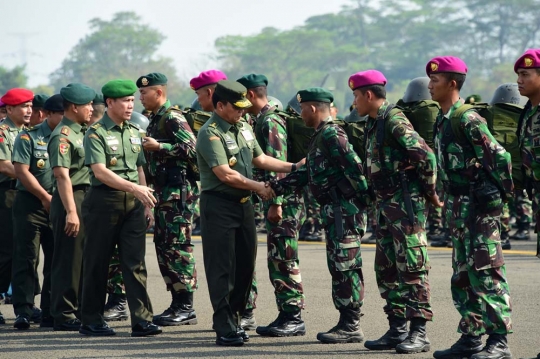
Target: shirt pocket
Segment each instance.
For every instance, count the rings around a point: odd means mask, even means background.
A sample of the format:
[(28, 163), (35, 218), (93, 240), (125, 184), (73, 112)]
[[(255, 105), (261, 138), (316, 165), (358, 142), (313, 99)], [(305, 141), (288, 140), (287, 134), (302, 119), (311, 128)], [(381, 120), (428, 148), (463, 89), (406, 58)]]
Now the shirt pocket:
[(42, 171), (49, 168), (49, 157), (47, 152), (45, 151), (38, 150), (34, 150), (34, 156), (35, 162), (34, 160), (35, 169), (37, 169), (37, 171)]
[(455, 143), (451, 143), (447, 146), (446, 153), (446, 166), (445, 166), (447, 170), (456, 170), (465, 168), (465, 160), (463, 148)]

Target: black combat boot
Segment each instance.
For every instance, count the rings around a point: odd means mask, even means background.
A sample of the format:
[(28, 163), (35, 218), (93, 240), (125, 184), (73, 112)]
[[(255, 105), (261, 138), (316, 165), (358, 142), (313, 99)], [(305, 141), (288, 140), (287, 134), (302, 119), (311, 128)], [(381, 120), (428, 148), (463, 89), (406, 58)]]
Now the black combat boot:
[(520, 240), (528, 240), (530, 239), (529, 230), (527, 229), (518, 229), (518, 230), (514, 235), (510, 236), (511, 239)]
[(360, 308), (348, 308), (340, 308), (340, 318), (337, 325), (327, 332), (319, 333), (317, 335), (317, 339), (323, 343), (329, 344), (340, 343), (361, 343), (364, 339), (364, 335), (359, 325), (360, 317)]
[(254, 316), (253, 309), (246, 309), (242, 315), (240, 322), (240, 327), (245, 331), (254, 330), (257, 328), (256, 321)]
[(107, 303), (105, 304), (104, 311), (104, 321), (122, 321), (128, 319), (127, 302), (125, 294), (109, 294)]
[(404, 318), (400, 318), (393, 316), (389, 316), (388, 320), (390, 327), (388, 331), (380, 338), (376, 340), (367, 341), (363, 344), (367, 349), (374, 350), (386, 350), (395, 349), (397, 345), (401, 343), (406, 339), (407, 335), (407, 320)]
[(266, 326), (257, 326), (256, 331), (256, 333), (262, 336), (270, 336), (270, 330), (272, 327), (276, 327), (281, 325), (286, 318), (286, 313), (282, 311), (280, 311), (277, 318), (272, 322)]
[(512, 355), (508, 347), (507, 342), (507, 338), (506, 334), (491, 334), (487, 340), (485, 347), (479, 352), (473, 355), (469, 358), (474, 359), (512, 359)]
[(426, 352), (430, 351), (430, 342), (427, 337), (426, 330), (426, 320), (423, 318), (412, 318), (410, 324), (410, 328), (409, 333), (403, 342), (396, 346), (396, 352), (399, 353), (409, 354), (414, 353)]
[(304, 322), (301, 318), (301, 310), (299, 309), (293, 312), (287, 312), (283, 311), (281, 312), (283, 317), (281, 321), (275, 326), (269, 327), (268, 332), (268, 336), (278, 337), (301, 336), (305, 335), (306, 330)]
[(462, 334), (459, 340), (455, 343), (448, 349), (435, 351), (432, 356), (436, 359), (443, 359), (464, 358), (468, 358), (472, 355), (481, 351), (483, 346), (481, 336), (473, 336)]
[(193, 308), (193, 292), (171, 292), (173, 297), (172, 302), (169, 308), (165, 310), (162, 314), (153, 317), (154, 324), (165, 326), (190, 325), (198, 324), (196, 314)]
[(5, 319), (2, 313), (0, 311), (0, 325), (6, 324), (5, 323)]
[(427, 239), (431, 241), (439, 241), (445, 239), (446, 235), (446, 234), (445, 230), (440, 228), (441, 227), (432, 227), (428, 232), (426, 235)]

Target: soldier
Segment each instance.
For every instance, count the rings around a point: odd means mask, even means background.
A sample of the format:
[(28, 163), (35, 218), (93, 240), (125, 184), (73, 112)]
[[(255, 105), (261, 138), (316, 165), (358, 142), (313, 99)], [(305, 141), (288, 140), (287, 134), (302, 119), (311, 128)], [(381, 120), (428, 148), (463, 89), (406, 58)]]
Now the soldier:
[(239, 327), (239, 320), (245, 309), (254, 271), (257, 245), (253, 208), (250, 199), (253, 190), (265, 200), (273, 197), (273, 191), (262, 182), (252, 181), (252, 165), (269, 171), (288, 172), (296, 168), (297, 164), (283, 162), (265, 155), (256, 141), (251, 128), (247, 123), (241, 120), (244, 112), (251, 104), (245, 97), (247, 91), (245, 87), (235, 81), (223, 80), (216, 85), (212, 97), (214, 112), (210, 118), (199, 131), (196, 148), (201, 180), (201, 223), (204, 261), (210, 297), (214, 311), (213, 318), (213, 327), (216, 332), (216, 344), (228, 346), (240, 346), (249, 340), (249, 336)]
[(86, 238), (83, 251), (83, 282), (81, 316), (82, 324), (78, 333), (91, 336), (108, 336), (117, 334), (103, 319), (108, 268), (114, 246), (118, 245), (121, 265), (126, 286), (127, 299), (131, 314), (132, 337), (155, 335), (163, 332), (160, 327), (152, 323), (152, 307), (146, 288), (145, 241), (146, 229), (153, 221), (151, 209), (156, 201), (151, 189), (147, 187), (142, 166), (145, 162), (142, 147), (141, 135), (138, 128), (129, 122), (133, 109), (134, 95), (138, 88), (132, 80), (111, 80), (101, 88), (107, 105), (107, 111), (102, 119), (89, 128), (84, 138), (85, 164), (90, 166), (90, 188), (82, 203), (82, 212), (86, 233)]
[(53, 179), (47, 147), (52, 132), (62, 119), (64, 113), (62, 96), (58, 94), (48, 98), (43, 107), (46, 112), (47, 120), (29, 129), (23, 130), (17, 137), (14, 144), (12, 159), (17, 180), (16, 187), (18, 191), (13, 204), (13, 229), (14, 245), (13, 254), (12, 295), (14, 310), (17, 317), (14, 324), (16, 329), (28, 329), (30, 325), (30, 318), (33, 313), (37, 267), (41, 244), (44, 254), (43, 279), (43, 287), (41, 293), (41, 302), (42, 316), (40, 327), (52, 327), (54, 323), (50, 313), (51, 270), (54, 247), (54, 238), (49, 217), (53, 186)]
[[(267, 259), (270, 279), (273, 286), (279, 314), (275, 321), (266, 326), (257, 326), (256, 331), (259, 335), (280, 337), (305, 335), (305, 325), (301, 317), (301, 311), (304, 307), (304, 296), (298, 257), (298, 232), (305, 218), (302, 197), (294, 192), (287, 196), (279, 196), (263, 203), (267, 232)], [(260, 147), (266, 155), (287, 162), (287, 121), (275, 112), (275, 107), (268, 104), (267, 93), (268, 80), (265, 75), (250, 74), (236, 80), (247, 88), (247, 99), (253, 104), (247, 110), (251, 115), (256, 116), (254, 134)], [(277, 175), (273, 172), (255, 169), (254, 178), (266, 182)]]
[(50, 97), (42, 94), (37, 94), (32, 101), (32, 114), (30, 118), (29, 127), (32, 127), (43, 122), (46, 117), (46, 112), (44, 108), (45, 101)]
[(521, 153), (522, 164), (524, 171), (527, 183), (529, 199), (533, 201), (534, 215), (536, 223), (537, 243), (537, 256), (540, 258), (540, 179), (539, 153), (537, 149), (540, 144), (539, 108), (540, 100), (540, 49), (529, 49), (517, 60), (514, 66), (514, 70), (518, 76), (517, 81), (519, 93), (529, 99), (522, 114), (518, 130), (518, 137)]
[(197, 288), (197, 275), (191, 239), (192, 203), (197, 200), (194, 190), (197, 186), (192, 169), (196, 157), (195, 148), (195, 137), (181, 112), (171, 108), (171, 104), (167, 97), (167, 77), (160, 73), (151, 73), (139, 78), (136, 83), (139, 89), (141, 102), (145, 109), (152, 111), (149, 124), (143, 142), (149, 173), (148, 182), (153, 184), (157, 201), (154, 211), (155, 221), (154, 240), (159, 267), (167, 288), (172, 294), (172, 304), (161, 314), (154, 317), (154, 323), (165, 326), (196, 324), (197, 320), (193, 305), (193, 294)]
[[(437, 119), (434, 136), (439, 173), (445, 187), (445, 214), (453, 244), (451, 291), (454, 304), (461, 316), (457, 331), (463, 335), (451, 348), (433, 353), (435, 358), (469, 357), (473, 359), (512, 358), (507, 343), (507, 335), (511, 330), (511, 308), (509, 290), (500, 239), (500, 216), (503, 202), (513, 197), (510, 156), (491, 134), (484, 119), (474, 111), (459, 109), (465, 104), (459, 93), (466, 77), (467, 65), (457, 57), (435, 57), (426, 64), (426, 72), (431, 80), (429, 86), (432, 99), (440, 104), (441, 110)], [(484, 333), (490, 335), (484, 348), (481, 337)]]
[(331, 116), (333, 120), (336, 120), (338, 117), (338, 113), (339, 111), (334, 102), (332, 102), (331, 105)]
[(340, 313), (339, 323), (327, 332), (318, 333), (317, 339), (323, 343), (342, 343), (363, 342), (364, 336), (359, 324), (360, 312), (364, 297), (364, 289), (360, 241), (366, 230), (365, 210), (367, 194), (367, 183), (363, 173), (363, 164), (351, 145), (343, 128), (333, 122), (330, 112), (330, 105), (333, 101), (333, 94), (323, 88), (309, 88), (298, 92), (297, 96), (301, 106), (301, 116), (307, 126), (316, 129), (311, 139), (305, 164), (297, 171), (278, 181), (272, 181), (272, 186), (277, 196), (308, 185), (316, 200), (321, 206), (321, 217), (326, 236), (327, 263), (332, 279), (332, 297), (335, 307)]
[[(0, 100), (5, 108), (7, 116), (0, 126), (0, 218), (5, 219), (2, 224), (2, 229), (0, 232), (0, 293), (6, 293), (10, 285), (12, 276), (13, 236), (12, 209), (14, 199), (17, 192), (15, 187), (16, 183), (16, 178), (13, 165), (11, 161), (15, 137), (22, 131), (24, 125), (28, 124), (31, 116), (33, 94), (30, 90), (24, 89), (10, 89)], [(0, 311), (0, 324), (5, 324), (4, 318)]]
[(88, 127), (100, 120), (103, 116), (105, 111), (105, 107), (104, 100), (102, 95), (96, 93), (96, 95), (92, 102), (92, 105), (93, 109), (91, 118), (88, 124), (87, 125)]
[(79, 311), (82, 265), (82, 258), (85, 234), (84, 225), (81, 214), (81, 205), (90, 183), (89, 170), (84, 164), (84, 151), (83, 142), (86, 125), (90, 120), (93, 111), (92, 102), (96, 94), (94, 90), (87, 86), (74, 82), (59, 90), (63, 100), (64, 117), (51, 135), (48, 147), (50, 163), (56, 182), (56, 188), (52, 194), (50, 215), (54, 234), (54, 252), (51, 271), (51, 315), (54, 320), (54, 331), (78, 331), (81, 323), (77, 316)]
[(2, 123), (6, 117), (7, 115), (6, 104), (4, 104), (1, 100), (0, 102), (0, 123)]
[[(371, 350), (386, 350), (395, 348), (398, 353), (411, 353), (426, 352), (430, 350), (430, 343), (426, 333), (426, 322), (432, 320), (433, 313), (430, 302), (430, 289), (428, 277), (429, 263), (425, 230), (426, 220), (425, 214), (426, 200), (436, 207), (442, 206), (435, 189), (436, 175), (436, 160), (432, 150), (418, 134), (400, 109), (395, 108), (386, 99), (386, 79), (380, 71), (368, 70), (352, 75), (349, 79), (349, 85), (354, 94), (356, 107), (360, 116), (370, 115), (366, 127), (366, 150), (367, 172), (376, 195), (377, 207), (377, 217), (375, 267), (377, 283), (382, 298), (386, 300), (384, 310), (388, 317), (390, 329), (379, 339), (365, 342), (365, 347)], [(410, 329), (407, 335), (407, 321), (410, 321)]]

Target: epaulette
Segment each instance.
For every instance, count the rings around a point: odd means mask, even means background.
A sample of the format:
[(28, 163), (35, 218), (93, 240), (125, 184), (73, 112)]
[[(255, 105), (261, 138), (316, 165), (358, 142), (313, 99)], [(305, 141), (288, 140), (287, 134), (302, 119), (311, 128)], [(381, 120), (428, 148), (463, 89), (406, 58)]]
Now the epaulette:
[(68, 136), (70, 132), (70, 130), (68, 126), (63, 126), (60, 132), (63, 135)]
[(211, 122), (213, 123), (209, 124), (209, 127), (216, 128), (217, 128), (217, 122)]
[(0, 124), (0, 130), (8, 130), (9, 128), (10, 127), (6, 124), (2, 124), (1, 126)]
[(100, 128), (101, 127), (101, 123), (96, 123), (90, 126), (90, 127), (96, 130)]
[(31, 132), (36, 130), (39, 128), (36, 126), (32, 126), (27, 128), (26, 129), (27, 132)]

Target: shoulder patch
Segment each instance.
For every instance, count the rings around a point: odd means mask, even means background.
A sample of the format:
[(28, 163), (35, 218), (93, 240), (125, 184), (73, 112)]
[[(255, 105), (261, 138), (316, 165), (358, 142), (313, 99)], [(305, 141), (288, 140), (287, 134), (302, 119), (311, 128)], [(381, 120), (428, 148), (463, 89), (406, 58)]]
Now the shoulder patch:
[(62, 142), (69, 143), (69, 140), (68, 139), (63, 137), (59, 137), (59, 142)]
[(99, 139), (99, 136), (93, 133), (92, 133), (88, 135), (88, 138), (92, 138)]
[(69, 144), (65, 143), (60, 143), (59, 146), (59, 152), (64, 155), (68, 153), (69, 148)]
[(99, 123), (96, 123), (90, 126), (91, 128), (95, 129), (99, 129), (101, 126), (102, 125), (98, 122)]
[(28, 134), (21, 134), (20, 137), (20, 139), (28, 141), (30, 141), (30, 138)]
[(213, 136), (209, 137), (209, 140), (212, 141), (216, 140), (220, 140), (221, 139), (217, 136)]
[(60, 132), (61, 132), (62, 135), (68, 136), (70, 132), (70, 131), (69, 127), (65, 126), (63, 126)]

